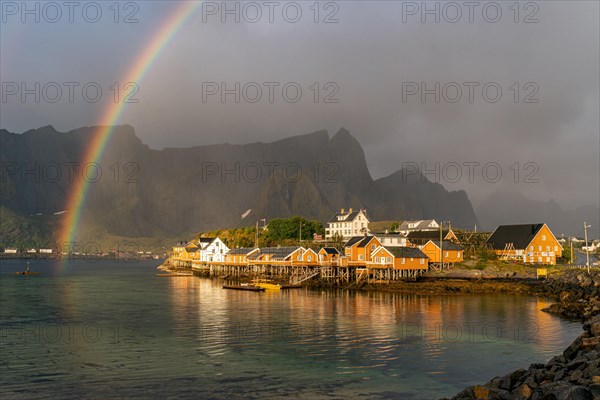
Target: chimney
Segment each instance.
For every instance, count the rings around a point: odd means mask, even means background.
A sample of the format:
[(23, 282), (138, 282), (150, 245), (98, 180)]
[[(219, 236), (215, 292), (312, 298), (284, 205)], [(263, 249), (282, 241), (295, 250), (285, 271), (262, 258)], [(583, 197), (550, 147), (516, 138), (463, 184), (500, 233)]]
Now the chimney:
[(343, 207), (341, 210), (341, 214), (344, 214), (345, 209)]

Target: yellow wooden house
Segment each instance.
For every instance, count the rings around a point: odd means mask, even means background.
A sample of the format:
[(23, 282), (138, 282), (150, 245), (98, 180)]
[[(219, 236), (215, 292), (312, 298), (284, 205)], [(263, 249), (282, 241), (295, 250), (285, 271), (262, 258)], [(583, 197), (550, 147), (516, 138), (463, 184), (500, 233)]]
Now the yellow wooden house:
[(381, 246), (381, 242), (374, 236), (354, 236), (347, 241), (344, 245), (344, 251), (346, 256), (350, 262), (360, 263), (362, 262), (366, 263), (372, 261), (372, 254), (377, 248)]
[(428, 256), (419, 249), (415, 247), (407, 247), (403, 246), (393, 247), (388, 246), (388, 247), (381, 246), (373, 252), (371, 267), (375, 267), (382, 268), (382, 267), (393, 268), (397, 270), (428, 270), (429, 259)]
[(560, 243), (545, 223), (539, 223), (535, 224), (501, 225), (492, 233), (487, 242), (501, 260), (512, 260), (519, 261), (530, 264), (536, 264), (555, 265), (557, 259), (561, 257), (563, 249)]
[(440, 261), (443, 257), (443, 264), (452, 264), (464, 261), (463, 260), (463, 248), (459, 245), (450, 241), (441, 241), (441, 251), (440, 248), (440, 242), (429, 240), (426, 244), (420, 247), (421, 251), (428, 256), (430, 263), (440, 264)]

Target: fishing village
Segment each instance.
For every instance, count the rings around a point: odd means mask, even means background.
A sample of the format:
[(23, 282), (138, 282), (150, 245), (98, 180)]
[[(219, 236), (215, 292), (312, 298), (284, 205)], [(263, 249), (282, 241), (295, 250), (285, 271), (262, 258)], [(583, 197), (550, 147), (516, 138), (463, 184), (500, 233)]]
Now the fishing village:
[[(232, 239), (201, 235), (192, 241), (182, 241), (173, 247), (170, 257), (159, 267), (164, 277), (193, 275), (224, 279), (235, 284), (224, 286), (231, 289), (254, 290), (299, 287), (303, 285), (320, 285), (343, 288), (421, 280), (433, 277), (470, 279), (480, 278), (500, 264), (508, 267), (503, 270), (498, 270), (493, 278), (519, 278), (544, 277), (552, 267), (562, 263), (574, 265), (574, 247), (592, 254), (592, 260), (585, 263), (594, 266), (594, 253), (600, 248), (597, 241), (577, 243), (578, 238), (558, 239), (545, 223), (510, 225), (501, 225), (492, 232), (477, 232), (476, 230), (452, 229), (450, 222), (438, 222), (434, 219), (402, 221), (390, 223), (370, 222), (365, 209), (353, 210), (340, 209), (326, 224), (324, 237), (318, 232), (306, 232), (304, 241), (301, 229), (307, 223), (298, 217), (285, 220), (277, 219), (261, 228), (256, 224), (253, 246), (231, 246)], [(296, 232), (287, 225), (288, 238), (265, 246), (259, 246), (262, 235), (274, 236), (270, 229), (281, 230), (280, 224), (297, 226)], [(288, 239), (292, 235), (298, 235), (295, 241)]]

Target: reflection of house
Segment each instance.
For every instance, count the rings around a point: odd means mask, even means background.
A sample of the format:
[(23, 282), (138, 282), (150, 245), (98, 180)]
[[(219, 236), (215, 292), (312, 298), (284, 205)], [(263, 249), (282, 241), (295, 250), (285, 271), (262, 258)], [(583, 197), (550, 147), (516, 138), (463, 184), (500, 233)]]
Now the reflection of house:
[[(460, 246), (450, 241), (441, 241), (441, 250), (443, 253), (443, 264), (451, 264), (463, 261), (463, 248)], [(429, 241), (420, 247), (421, 251), (427, 255), (430, 263), (440, 263), (440, 241)]]
[[(408, 241), (413, 245), (421, 246), (426, 244), (429, 241), (440, 241), (440, 230), (438, 229), (436, 230), (412, 231), (407, 234)], [(456, 243), (458, 240), (454, 232), (450, 229), (443, 229), (441, 233), (443, 240), (448, 241), (452, 241)]]
[(371, 261), (371, 256), (374, 251), (380, 246), (381, 246), (381, 242), (374, 236), (356, 236), (351, 238), (344, 244), (344, 248), (345, 254), (348, 257), (349, 261)]
[(351, 207), (349, 210), (341, 209), (341, 211), (333, 216), (328, 222), (325, 231), (325, 235), (326, 239), (332, 239), (337, 236), (345, 239), (354, 236), (364, 235), (364, 234), (368, 233), (368, 225), (369, 221), (366, 215), (366, 210), (361, 209), (355, 212)]
[(427, 270), (429, 260), (427, 255), (417, 248), (411, 247), (387, 247), (381, 246), (373, 252), (373, 266), (379, 265), (396, 269), (412, 269)]
[(401, 223), (397, 230), (399, 232), (405, 235), (412, 231), (435, 230), (439, 229), (439, 224), (433, 219), (428, 220), (419, 220), (405, 221)]
[(201, 238), (197, 241), (200, 247), (200, 261), (205, 262), (223, 262), (225, 259), (225, 255), (230, 249), (224, 244), (220, 238), (216, 237), (217, 238)]
[(487, 241), (500, 259), (509, 260), (519, 260), (526, 263), (531, 263), (548, 264), (552, 265), (556, 264), (556, 259), (562, 256), (562, 247), (546, 224), (542, 223), (536, 224), (500, 225), (492, 234)]

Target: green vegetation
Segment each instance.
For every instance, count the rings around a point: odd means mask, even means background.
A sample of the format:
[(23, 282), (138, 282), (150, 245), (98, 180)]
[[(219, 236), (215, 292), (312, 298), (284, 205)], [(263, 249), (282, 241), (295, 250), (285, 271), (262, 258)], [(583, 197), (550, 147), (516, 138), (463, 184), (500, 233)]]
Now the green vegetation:
[[(324, 229), (321, 221), (310, 220), (297, 216), (287, 218), (283, 218), (273, 219), (268, 222), (268, 226), (264, 229), (259, 226), (258, 235), (258, 246), (275, 246), (300, 245), (300, 224), (302, 224), (301, 232), (302, 245), (306, 246), (306, 241), (312, 242), (314, 233), (324, 235)], [(231, 248), (242, 247), (251, 247), (255, 246), (256, 236), (256, 226), (247, 227), (224, 229), (207, 232), (203, 234), (197, 234), (196, 239), (203, 235), (211, 237), (217, 236), (221, 238), (227, 246)]]
[(324, 231), (323, 225), (320, 221), (312, 220), (308, 220), (299, 216), (294, 216), (289, 218), (273, 219), (268, 223), (267, 236), (267, 242), (278, 242), (291, 239), (312, 240), (315, 233), (323, 235)]

